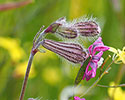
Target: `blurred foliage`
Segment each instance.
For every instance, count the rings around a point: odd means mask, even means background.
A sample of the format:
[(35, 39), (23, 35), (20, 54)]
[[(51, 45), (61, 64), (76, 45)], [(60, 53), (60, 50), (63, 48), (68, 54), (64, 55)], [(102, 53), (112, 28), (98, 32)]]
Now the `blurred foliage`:
[[(67, 20), (71, 20), (85, 15), (90, 16), (96, 17), (102, 27), (102, 37), (105, 44), (106, 45), (117, 48), (122, 49), (125, 44), (125, 0), (34, 0), (33, 2), (25, 6), (14, 9), (4, 11), (0, 11), (0, 70), (0, 100), (18, 100), (20, 93), (28, 59), (32, 45), (33, 38), (41, 26), (43, 25), (47, 26), (56, 20), (61, 17), (66, 16)], [(31, 97), (34, 98), (38, 97), (42, 97), (42, 100), (47, 100), (45, 99), (51, 100), (60, 99), (60, 95), (62, 90), (67, 86), (71, 86), (74, 84), (74, 80), (79, 68), (78, 65), (74, 65), (63, 59), (59, 57), (55, 54), (47, 50), (46, 49), (46, 53), (37, 53), (34, 58), (33, 64), (33, 68), (31, 72), (31, 77), (29, 79), (24, 100), (26, 100)], [(116, 81), (119, 77), (119, 83), (125, 83), (125, 78), (124, 80), (125, 75), (123, 74), (119, 76), (119, 72), (123, 69), (119, 65), (113, 64), (112, 67), (113, 67), (109, 74), (105, 75), (103, 79), (101, 80), (100, 84), (108, 85), (112, 81)], [(86, 100), (105, 100), (109, 98), (108, 93), (108, 89), (104, 88), (97, 87), (89, 94), (85, 96)], [(99, 75), (99, 70), (96, 77), (87, 82), (82, 80), (82, 84), (87, 87), (91, 85)], [(11, 2), (16, 2), (23, 1), (25, 0), (0, 0), (0, 4)], [(46, 36), (49, 38), (55, 40), (59, 40), (54, 34)], [(109, 52), (107, 51), (104, 56), (105, 59)], [(125, 91), (123, 87), (120, 91)], [(123, 100), (119, 98), (118, 100)]]

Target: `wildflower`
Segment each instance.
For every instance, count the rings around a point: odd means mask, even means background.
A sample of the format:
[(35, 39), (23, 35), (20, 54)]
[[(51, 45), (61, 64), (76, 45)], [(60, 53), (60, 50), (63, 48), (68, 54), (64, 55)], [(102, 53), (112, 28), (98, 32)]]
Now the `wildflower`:
[(61, 18), (59, 19), (50, 25), (45, 31), (45, 33), (51, 32), (52, 33), (56, 33), (60, 35), (65, 38), (73, 39), (77, 37), (79, 35), (89, 37), (91, 37), (99, 35), (99, 34), (101, 31), (100, 27), (99, 26), (96, 22), (92, 21), (87, 21), (83, 22), (85, 21), (75, 22), (76, 23), (72, 22), (73, 23), (66, 22), (66, 18)]
[[(96, 72), (98, 65), (99, 60), (100, 62), (101, 56), (104, 54), (102, 53), (110, 48), (106, 46), (105, 47), (102, 41), (102, 39), (100, 36), (88, 49), (88, 53), (90, 54), (88, 54), (90, 58), (89, 62), (86, 68), (85, 73), (83, 76), (83, 81), (85, 77), (87, 81), (96, 76)], [(89, 70), (89, 65), (91, 68), (90, 72)], [(99, 54), (98, 52), (95, 56), (95, 54), (98, 50)]]
[(122, 50), (122, 52), (120, 49), (116, 50), (115, 48), (111, 47), (110, 47), (109, 51), (113, 52), (114, 53), (113, 57), (114, 63), (118, 64), (123, 63), (125, 64), (125, 45)]
[(76, 96), (75, 95), (74, 100), (85, 100), (83, 97), (82, 99)]
[(50, 40), (43, 40), (42, 45), (44, 47), (47, 49), (49, 49), (51, 51), (56, 52), (54, 53), (58, 54), (68, 60), (74, 63), (80, 63), (84, 62), (87, 56), (87, 53), (86, 52), (80, 45), (71, 43), (67, 43), (57, 42)]

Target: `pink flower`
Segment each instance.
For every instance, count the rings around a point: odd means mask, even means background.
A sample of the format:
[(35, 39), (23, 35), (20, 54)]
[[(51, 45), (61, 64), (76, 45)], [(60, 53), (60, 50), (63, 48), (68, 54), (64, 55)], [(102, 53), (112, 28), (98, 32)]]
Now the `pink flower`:
[(75, 95), (74, 100), (85, 100), (83, 97), (82, 99), (76, 96)]
[[(88, 51), (90, 59), (85, 71), (85, 74), (83, 76), (83, 81), (85, 77), (87, 81), (96, 76), (96, 72), (98, 65), (99, 64), (97, 64), (103, 54), (103, 52), (109, 49), (109, 47), (105, 46), (102, 41), (102, 39), (100, 36), (88, 49)], [(91, 69), (92, 70), (88, 70), (90, 65)], [(99, 54), (98, 52), (95, 56), (95, 54), (98, 50)]]

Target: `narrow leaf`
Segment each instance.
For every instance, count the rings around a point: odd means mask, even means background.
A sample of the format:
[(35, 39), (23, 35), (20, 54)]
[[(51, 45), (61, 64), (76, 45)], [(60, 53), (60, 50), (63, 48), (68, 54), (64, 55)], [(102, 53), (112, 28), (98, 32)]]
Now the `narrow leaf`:
[(90, 59), (90, 58), (89, 56), (79, 70), (77, 75), (75, 79), (75, 86), (77, 86), (81, 81), (85, 72), (85, 70)]

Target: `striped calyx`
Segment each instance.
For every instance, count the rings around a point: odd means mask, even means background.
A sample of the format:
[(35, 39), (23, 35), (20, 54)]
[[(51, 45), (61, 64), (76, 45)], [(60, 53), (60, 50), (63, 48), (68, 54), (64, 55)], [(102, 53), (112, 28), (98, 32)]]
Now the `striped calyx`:
[(59, 55), (63, 57), (71, 62), (76, 63), (81, 63), (85, 61), (87, 56), (87, 54), (85, 50), (83, 50), (83, 49), (80, 45), (76, 44), (70, 43), (57, 42), (50, 40), (43, 40), (42, 45), (44, 47), (49, 50), (54, 52)]
[(79, 35), (80, 34), (81, 36), (92, 37), (98, 35), (99, 35), (99, 34), (101, 31), (101, 29), (98, 24), (95, 23), (97, 22), (91, 21), (87, 21), (85, 22), (79, 22), (73, 25), (72, 27), (75, 27), (77, 30)]
[(70, 39), (78, 37), (77, 36), (77, 30), (73, 27), (71, 27), (59, 26), (57, 32), (58, 34), (65, 38), (69, 38)]

